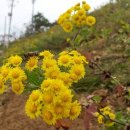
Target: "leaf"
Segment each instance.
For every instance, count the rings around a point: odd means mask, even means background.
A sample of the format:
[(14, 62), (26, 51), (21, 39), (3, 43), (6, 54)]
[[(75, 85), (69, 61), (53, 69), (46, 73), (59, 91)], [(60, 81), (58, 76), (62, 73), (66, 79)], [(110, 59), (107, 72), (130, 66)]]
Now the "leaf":
[(25, 72), (27, 76), (29, 83), (34, 84), (32, 85), (40, 86), (40, 85), (42, 82), (44, 78), (45, 77), (41, 76), (40, 75), (39, 69), (36, 69), (30, 72), (27, 70)]
[(93, 96), (92, 98), (96, 103), (100, 103), (102, 99), (102, 97), (97, 95), (98, 96)]
[(122, 112), (116, 112), (116, 120), (117, 120), (124, 123), (124, 119), (125, 120)]

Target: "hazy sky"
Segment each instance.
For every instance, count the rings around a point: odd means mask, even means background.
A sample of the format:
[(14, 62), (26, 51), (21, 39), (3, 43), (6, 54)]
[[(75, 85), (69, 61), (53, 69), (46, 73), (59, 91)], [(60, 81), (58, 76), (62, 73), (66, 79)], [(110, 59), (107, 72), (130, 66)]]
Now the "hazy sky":
[[(43, 13), (45, 17), (49, 19), (50, 22), (57, 20), (58, 16), (72, 6), (77, 3), (83, 1), (81, 0), (36, 0), (35, 5), (35, 15), (38, 11), (42, 13)], [(25, 24), (29, 23), (31, 21), (32, 7), (32, 0), (13, 0), (16, 2), (14, 2), (15, 4), (13, 12), (12, 27), (11, 32), (16, 32), (14, 31), (20, 32), (25, 26)], [(4, 24), (5, 18), (6, 16), (7, 27), (8, 29), (8, 23), (9, 21), (8, 12), (10, 12), (10, 5), (12, 0), (0, 0), (0, 34), (3, 34), (4, 30)], [(86, 0), (90, 5), (93, 8), (91, 9), (97, 8), (109, 1), (110, 0)]]

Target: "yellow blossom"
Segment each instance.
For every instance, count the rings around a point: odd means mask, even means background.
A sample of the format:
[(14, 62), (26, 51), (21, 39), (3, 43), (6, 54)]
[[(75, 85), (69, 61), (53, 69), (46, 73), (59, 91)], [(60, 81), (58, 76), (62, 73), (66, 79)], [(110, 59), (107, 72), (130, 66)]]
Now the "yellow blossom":
[(44, 80), (41, 85), (41, 89), (44, 91), (46, 91), (50, 89), (50, 85), (51, 85), (53, 80), (48, 78), (49, 79)]
[(5, 90), (7, 87), (4, 83), (5, 83), (2, 76), (0, 74), (0, 94), (3, 94)]
[(14, 66), (19, 66), (22, 62), (22, 58), (20, 56), (16, 55), (15, 56), (11, 56), (8, 60), (8, 62)]
[(88, 16), (86, 19), (86, 24), (89, 26), (91, 26), (95, 24), (96, 22), (96, 21), (95, 17), (91, 16)]
[(20, 95), (22, 92), (23, 94), (24, 88), (24, 86), (22, 82), (20, 81), (16, 82), (12, 82), (12, 91), (17, 94)]
[(58, 77), (60, 73), (60, 69), (57, 67), (53, 68), (52, 66), (51, 68), (47, 69), (45, 73), (45, 77), (47, 78), (54, 79), (58, 78)]
[(7, 80), (9, 77), (9, 73), (11, 69), (8, 67), (4, 65), (0, 68), (0, 72), (4, 79), (5, 80)]
[(51, 108), (49, 110), (47, 107), (43, 107), (41, 117), (42, 115), (43, 120), (48, 124), (51, 125), (55, 125), (56, 123), (57, 118), (56, 117), (54, 113)]
[(45, 91), (44, 93), (43, 91), (42, 99), (43, 97), (43, 102), (45, 105), (53, 103), (53, 101), (54, 95), (53, 97), (54, 94), (50, 91)]
[(43, 58), (42, 69), (45, 71), (50, 68), (53, 67), (53, 68), (57, 66), (57, 64), (56, 60), (47, 58), (45, 58), (44, 60)]
[(83, 65), (82, 64), (80, 65), (76, 65), (72, 66), (71, 70), (70, 71), (71, 74), (75, 74), (79, 80), (80, 79), (83, 78), (85, 74), (85, 69)]
[(29, 99), (30, 101), (40, 103), (42, 100), (42, 94), (40, 90), (33, 90), (29, 97)]
[(46, 50), (42, 52), (39, 54), (39, 56), (43, 56), (45, 58), (52, 58), (54, 55), (49, 51)]
[(27, 62), (25, 66), (26, 69), (30, 71), (31, 71), (39, 66), (37, 65), (38, 63), (38, 57), (33, 56), (35, 57), (31, 57)]
[(17, 81), (20, 80), (18, 81), (26, 80), (27, 77), (26, 76), (24, 72), (21, 68), (17, 67), (12, 69), (11, 70), (9, 76), (12, 81)]
[(62, 66), (69, 67), (71, 64), (71, 57), (68, 55), (61, 55), (58, 59), (58, 64)]
[(73, 26), (71, 22), (64, 22), (62, 25), (65, 32), (71, 32), (73, 28)]
[(81, 107), (79, 103), (79, 102), (76, 101), (78, 100), (74, 101), (71, 105), (69, 116), (70, 119), (73, 120), (78, 117), (81, 111)]
[(29, 100), (27, 100), (25, 107), (25, 111), (28, 117), (32, 118), (30, 119), (35, 119), (35, 118), (40, 116), (41, 114), (42, 104), (38, 103), (35, 103)]

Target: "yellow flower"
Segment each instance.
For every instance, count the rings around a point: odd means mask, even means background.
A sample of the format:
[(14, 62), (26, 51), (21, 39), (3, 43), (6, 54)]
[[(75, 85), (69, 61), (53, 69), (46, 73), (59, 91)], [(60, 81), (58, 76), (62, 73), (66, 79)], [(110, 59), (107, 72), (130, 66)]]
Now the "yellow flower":
[(40, 90), (33, 90), (30, 96), (29, 95), (29, 100), (33, 102), (40, 103), (42, 100), (42, 94)]
[(65, 87), (63, 81), (59, 79), (53, 79), (51, 84), (50, 87), (51, 91), (55, 93), (57, 93), (63, 90), (64, 90)]
[(43, 56), (45, 58), (52, 58), (54, 55), (49, 51), (46, 50), (42, 52), (39, 54), (39, 56)]
[(71, 64), (71, 57), (68, 55), (61, 55), (58, 59), (58, 64), (61, 66), (69, 67)]
[(98, 112), (95, 112), (94, 114), (97, 118), (100, 114)]
[(20, 82), (12, 82), (12, 91), (17, 94), (20, 95), (22, 92), (23, 94), (24, 88), (24, 87), (23, 83), (19, 81)]
[(86, 15), (86, 11), (84, 9), (80, 9), (79, 11), (78, 9), (77, 15), (81, 16), (79, 17)]
[(43, 61), (42, 65), (42, 69), (46, 71), (48, 69), (52, 67), (53, 67), (53, 68), (57, 66), (57, 64), (56, 60), (52, 59), (45, 58)]
[(53, 96), (54, 96), (52, 92), (51, 91), (47, 91), (42, 93), (44, 94), (42, 96), (44, 105), (50, 104), (53, 103)]
[(91, 26), (95, 24), (96, 22), (96, 21), (95, 17), (91, 16), (88, 16), (86, 19), (86, 24), (89, 26)]
[(72, 81), (73, 82), (77, 82), (79, 79), (77, 75), (73, 73), (70, 73), (70, 78)]
[(61, 15), (58, 20), (58, 22), (57, 20), (58, 24), (62, 25), (64, 22), (64, 20), (63, 15)]
[(14, 66), (19, 66), (22, 62), (22, 58), (20, 56), (16, 55), (15, 56), (11, 56), (8, 60), (8, 62)]
[(51, 110), (53, 109), (48, 109), (47, 107), (43, 107), (42, 114), (41, 115), (44, 121), (49, 125), (55, 125), (56, 123), (56, 119), (57, 119), (53, 111)]
[(40, 116), (41, 114), (42, 104), (38, 103), (35, 103), (29, 100), (27, 100), (25, 107), (25, 111), (28, 117), (32, 118), (30, 119), (35, 119), (35, 118)]
[(74, 64), (78, 64), (79, 65), (84, 63), (88, 64), (88, 62), (87, 62), (85, 57), (83, 56), (74, 55), (72, 59), (74, 63)]
[(65, 107), (65, 106), (62, 102), (56, 101), (53, 106), (50, 106), (54, 109), (54, 113), (58, 119), (67, 118), (69, 115), (69, 108)]
[(58, 78), (58, 77), (60, 73), (60, 69), (57, 67), (53, 67), (55, 68), (52, 67), (48, 69), (47, 69), (45, 73), (45, 77), (47, 78), (54, 79)]
[(80, 79), (83, 78), (85, 74), (85, 69), (83, 65), (82, 64), (80, 65), (76, 65), (72, 66), (71, 71), (70, 69), (70, 74), (75, 74), (79, 80)]
[(74, 65), (75, 64), (79, 64), (79, 65), (83, 63), (82, 58), (79, 56), (73, 56)]
[(69, 53), (71, 55), (77, 56), (81, 56), (81, 54), (77, 51), (74, 50)]
[(10, 68), (4, 65), (4, 67), (3, 65), (0, 69), (0, 72), (3, 77), (5, 80), (6, 81), (7, 80), (9, 76)]
[(64, 22), (62, 25), (65, 32), (71, 32), (73, 28), (73, 26), (71, 22)]
[(69, 13), (65, 13), (64, 15), (64, 19), (67, 20), (69, 20), (71, 15)]
[(81, 26), (87, 25), (86, 24), (86, 15), (82, 15), (80, 18), (81, 22)]
[(58, 96), (61, 101), (64, 105), (69, 105), (71, 103), (73, 95), (71, 94), (71, 90), (67, 89), (65, 89), (65, 90), (59, 93)]
[(98, 122), (99, 124), (103, 124), (104, 120), (104, 117), (101, 115), (99, 115), (98, 118)]
[(84, 26), (87, 24), (87, 25), (91, 26), (96, 23), (92, 22), (92, 20), (90, 20), (90, 18), (86, 20), (87, 15), (87, 11), (91, 8), (90, 7), (86, 2), (87, 1), (83, 1), (82, 4), (82, 5), (79, 3), (78, 3), (66, 11), (66, 12), (59, 16), (57, 23), (61, 25), (61, 26), (65, 32), (71, 32), (73, 28), (73, 27), (77, 27)]
[(11, 70), (9, 76), (12, 81), (18, 81), (19, 79), (19, 81), (23, 80), (27, 80), (25, 79), (27, 78), (24, 72), (21, 68), (17, 67), (12, 69)]
[(77, 13), (73, 15), (72, 18), (72, 22), (75, 24), (77, 24), (78, 21), (79, 23), (80, 17)]
[(65, 55), (69, 53), (68, 51), (63, 51), (59, 53), (59, 56)]
[[(100, 112), (106, 117), (108, 117), (113, 120), (115, 119), (115, 115), (112, 111), (111, 107), (110, 106), (106, 106), (106, 107), (100, 109)], [(104, 121), (104, 117), (100, 114), (98, 114), (97, 118), (98, 116), (98, 121), (101, 125)], [(108, 120), (105, 121), (105, 125), (110, 126), (111, 126), (115, 123), (111, 122), (112, 121), (108, 119)]]
[(30, 57), (30, 58), (27, 62), (25, 66), (26, 69), (30, 71), (31, 71), (39, 66), (37, 66), (38, 62), (38, 57), (33, 56), (35, 57)]
[(114, 120), (116, 116), (115, 115), (114, 113), (109, 113), (109, 118), (113, 120)]
[(107, 106), (101, 109), (99, 110), (102, 111), (111, 111), (111, 107), (109, 106)]
[(5, 90), (7, 87), (8, 86), (4, 85), (4, 81), (2, 76), (0, 74), (0, 94), (3, 94)]
[(72, 120), (76, 119), (79, 115), (81, 111), (81, 107), (79, 103), (76, 101), (78, 100), (74, 101), (71, 105), (69, 116), (70, 119)]
[(58, 79), (62, 80), (64, 82), (65, 86), (69, 86), (67, 87), (71, 86), (72, 82), (71, 83), (72, 80), (70, 78), (70, 74), (69, 73), (61, 72), (59, 75)]
[(52, 84), (52, 79), (47, 78), (49, 79), (44, 80), (41, 85), (41, 89), (44, 91), (46, 91), (50, 89), (50, 85)]
[(82, 3), (82, 8), (87, 11), (91, 9), (91, 7), (86, 3)]
[(73, 7), (75, 11), (79, 10), (80, 8), (80, 3), (78, 3)]

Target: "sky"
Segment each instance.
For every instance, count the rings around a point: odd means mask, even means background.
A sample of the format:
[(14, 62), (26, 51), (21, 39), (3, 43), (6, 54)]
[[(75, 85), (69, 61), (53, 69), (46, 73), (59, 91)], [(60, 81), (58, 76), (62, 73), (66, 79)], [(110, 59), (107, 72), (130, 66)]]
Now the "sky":
[[(40, 12), (51, 22), (53, 22), (57, 20), (60, 14), (64, 13), (66, 10), (77, 3), (83, 1), (81, 0), (36, 0), (35, 5), (35, 11), (34, 13)], [(26, 25), (31, 21), (32, 11), (32, 0), (14, 0), (15, 1), (14, 3), (13, 16), (12, 20), (11, 31), (12, 33), (15, 32), (19, 33), (24, 30)], [(8, 13), (10, 12), (10, 8), (11, 2), (12, 0), (0, 0), (0, 35), (4, 33), (4, 28), (5, 18), (6, 20), (6, 24), (7, 26), (6, 31), (7, 33), (9, 20)], [(91, 6), (92, 10), (98, 8), (102, 5), (103, 5), (110, 1), (108, 0), (87, 0), (86, 2)]]

